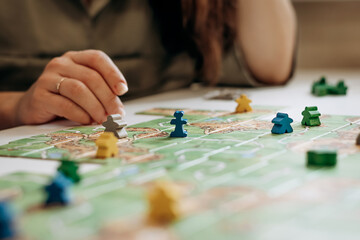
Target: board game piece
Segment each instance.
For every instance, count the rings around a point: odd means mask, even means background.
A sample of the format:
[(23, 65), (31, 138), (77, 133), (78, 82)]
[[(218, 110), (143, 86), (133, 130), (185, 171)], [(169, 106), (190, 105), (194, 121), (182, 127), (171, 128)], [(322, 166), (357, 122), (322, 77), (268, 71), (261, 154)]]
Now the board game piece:
[(327, 84), (325, 76), (324, 78), (323, 76), (320, 80), (313, 83), (311, 91), (312, 94), (318, 96), (324, 96), (329, 94), (336, 95), (346, 95), (347, 89), (348, 88), (345, 84), (343, 80), (341, 80), (335, 85), (331, 85)]
[(78, 164), (73, 161), (68, 161), (64, 160), (66, 161), (62, 161), (60, 166), (59, 166), (57, 170), (63, 174), (68, 178), (74, 182), (74, 183), (78, 183), (81, 179), (80, 175), (78, 173), (78, 168), (79, 168)]
[(175, 119), (172, 119), (170, 123), (170, 124), (175, 125), (175, 129), (172, 133), (171, 131), (170, 137), (187, 137), (187, 132), (183, 127), (184, 124), (187, 124), (187, 119), (183, 119), (184, 112), (182, 111), (175, 111), (174, 115)]
[(107, 121), (106, 121), (102, 124), (105, 128), (104, 132), (112, 132), (116, 138), (121, 139), (119, 138), (124, 138), (128, 136), (126, 131), (125, 128), (127, 125), (127, 123), (123, 120), (121, 115), (119, 114), (115, 114), (107, 116)]
[(342, 80), (338, 82), (337, 87), (337, 94), (340, 95), (346, 95), (348, 87), (345, 85), (344, 80)]
[(360, 134), (358, 134), (356, 141), (356, 145), (360, 146)]
[(342, 80), (338, 82), (336, 86), (330, 86), (328, 90), (329, 94), (340, 95), (346, 95), (347, 91), (347, 87), (348, 88), (345, 84), (343, 80)]
[(118, 150), (117, 143), (118, 139), (114, 136), (114, 133), (110, 132), (105, 132), (100, 135), (100, 137), (95, 141), (96, 145), (98, 148), (96, 154), (96, 158), (105, 158), (114, 157), (118, 154)]
[(272, 121), (273, 124), (274, 122), (274, 125), (271, 131), (272, 133), (276, 134), (280, 134), (289, 133), (293, 132), (293, 128), (291, 127), (291, 123), (294, 121), (285, 113), (280, 113), (280, 111)]
[(320, 89), (324, 89), (325, 90), (324, 94), (322, 91), (319, 91), (325, 95), (327, 94), (327, 86), (326, 79), (323, 75), (323, 77), (321, 77), (319, 81), (315, 81), (312, 85), (312, 91), (311, 89), (312, 94), (317, 95), (319, 94), (317, 92), (320, 87)]
[(178, 201), (179, 197), (177, 192), (174, 188), (171, 183), (162, 181), (163, 182), (156, 182), (155, 185), (148, 195), (149, 210), (148, 217), (149, 221), (153, 223), (162, 224), (166, 224), (172, 222), (177, 219), (178, 219), (180, 214)]
[(250, 104), (252, 101), (244, 94), (242, 94), (239, 98), (235, 100), (238, 104), (238, 105), (235, 112), (238, 113), (251, 112), (252, 110)]
[(335, 166), (337, 161), (337, 152), (334, 150), (326, 150), (323, 149), (319, 150), (309, 150), (307, 153), (307, 165), (310, 166), (321, 166), (326, 167)]
[(14, 216), (13, 212), (9, 204), (5, 201), (1, 201), (0, 204), (0, 239), (12, 239), (16, 236)]
[(317, 126), (321, 125), (320, 118), (319, 118), (321, 115), (319, 111), (318, 110), (317, 106), (308, 106), (310, 107), (305, 107), (305, 109), (302, 113), (303, 117), (301, 124), (307, 126)]
[(47, 196), (45, 202), (45, 206), (62, 205), (68, 205), (71, 201), (69, 189), (72, 183), (70, 179), (69, 179), (61, 173), (58, 172), (54, 179), (53, 179), (51, 183), (44, 188), (45, 191)]
[[(235, 239), (240, 235), (263, 239), (265, 234), (248, 227), (248, 216), (260, 216), (251, 220), (251, 225), (273, 227), (281, 229), (289, 223), (289, 218), (297, 219), (294, 224), (299, 232), (308, 233), (310, 219), (314, 219), (318, 228), (325, 229), (326, 236), (353, 236), (360, 235), (358, 224), (358, 208), (356, 197), (349, 200), (347, 196), (357, 196), (360, 185), (358, 174), (360, 166), (355, 163), (360, 159), (360, 147), (354, 144), (359, 132), (359, 116), (328, 115), (321, 119), (321, 127), (301, 128), (301, 110), (298, 124), (291, 123), (295, 134), (271, 135), (271, 120), (282, 107), (270, 106), (258, 106), (251, 113), (243, 114), (226, 111), (188, 109), (184, 111), (190, 125), (188, 138), (168, 138), (175, 126), (169, 124), (175, 110), (171, 108), (160, 108), (161, 111), (146, 111), (155, 116), (153, 120), (136, 124), (126, 129), (130, 137), (120, 144), (123, 139), (118, 140), (119, 153), (114, 161), (100, 161), (92, 156), (96, 151), (94, 142), (99, 136), (102, 126), (91, 125), (74, 127), (14, 140), (0, 147), (0, 155), (49, 161), (49, 153), (61, 153), (52, 156), (59, 161), (64, 154), (81, 163), (97, 163), (96, 169), (89, 169), (83, 182), (70, 189), (75, 197), (70, 207), (58, 207), (54, 209), (43, 209), (33, 203), (45, 197), (40, 185), (46, 178), (42, 173), (28, 171), (0, 176), (0, 195), (3, 188), (9, 189), (18, 188), (23, 192), (22, 197), (11, 203), (20, 214), (15, 216), (21, 225), (21, 234), (37, 240), (78, 239), (104, 239), (108, 236), (117, 239), (132, 239), (127, 235), (103, 235), (103, 229), (108, 222), (125, 229), (134, 226), (146, 226), (139, 228), (139, 234), (148, 233), (160, 228), (173, 234), (174, 239), (209, 239), (209, 234), (227, 239)], [(184, 193), (179, 200), (180, 214), (187, 216), (171, 225), (153, 225), (148, 220), (147, 199), (141, 198), (145, 189), (153, 185), (151, 181), (162, 177), (173, 180), (178, 190)], [(306, 154), (309, 149), (338, 149), (338, 154), (341, 158), (341, 167), (327, 169), (323, 167), (306, 168)], [(281, 239), (286, 229), (271, 234), (272, 239)], [(278, 215), (284, 205), (291, 206), (291, 211)], [(318, 218), (325, 212), (330, 216), (339, 216), (341, 220), (330, 218)], [(304, 212), (304, 206), (310, 207), (305, 218), (296, 218)], [(339, 223), (335, 229), (328, 226), (335, 222)], [(303, 166), (297, 164), (301, 158)], [(286, 236), (292, 235), (291, 230)]]
[(317, 96), (326, 96), (328, 94), (328, 90), (329, 86), (325, 85), (321, 86), (323, 85), (319, 86), (316, 86), (316, 87), (313, 94)]

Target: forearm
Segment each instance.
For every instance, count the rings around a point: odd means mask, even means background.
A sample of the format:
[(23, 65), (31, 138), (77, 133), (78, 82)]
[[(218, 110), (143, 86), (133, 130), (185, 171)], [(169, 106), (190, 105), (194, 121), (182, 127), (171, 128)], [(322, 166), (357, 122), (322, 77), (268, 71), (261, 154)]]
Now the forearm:
[(18, 122), (16, 118), (17, 106), (18, 103), (20, 99), (24, 94), (24, 92), (0, 92), (0, 103), (1, 101), (0, 108), (0, 129), (3, 129), (13, 127), (18, 125)]
[(249, 67), (254, 76), (260, 81), (265, 83), (276, 84), (285, 82), (289, 76), (291, 71), (296, 39), (296, 20), (294, 10), (289, 0), (239, 0), (239, 43), (242, 48)]

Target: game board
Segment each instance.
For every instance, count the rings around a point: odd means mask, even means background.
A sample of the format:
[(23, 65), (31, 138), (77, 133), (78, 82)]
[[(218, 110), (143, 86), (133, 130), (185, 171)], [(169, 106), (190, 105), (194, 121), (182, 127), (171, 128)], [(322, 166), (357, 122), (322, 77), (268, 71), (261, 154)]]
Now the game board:
[[(72, 188), (74, 202), (71, 206), (44, 209), (39, 206), (44, 199), (43, 188), (53, 176), (47, 176), (24, 172), (7, 175), (0, 178), (0, 191), (21, 192), (11, 201), (17, 213), (19, 233), (26, 239), (151, 239), (201, 239), (358, 239), (360, 232), (360, 148), (355, 145), (355, 139), (359, 132), (360, 116), (336, 116), (322, 115), (320, 127), (304, 127), (298, 122), (293, 123), (293, 133), (279, 135), (271, 134), (271, 121), (280, 107), (256, 106), (252, 112), (239, 114), (223, 111), (214, 111), (183, 109), (188, 122), (185, 128), (188, 132), (188, 138), (168, 138), (169, 134), (175, 127), (169, 124), (175, 109), (157, 108), (141, 113), (159, 115), (159, 119), (127, 127), (129, 138), (119, 140), (119, 157), (110, 159), (95, 159), (95, 140), (104, 128), (100, 126), (82, 126), (14, 141), (0, 147), (0, 155), (5, 156), (60, 160), (67, 159), (81, 163), (87, 162), (100, 163), (102, 167), (83, 175), (83, 180)], [(147, 211), (146, 192), (156, 179), (166, 179), (174, 182), (181, 193), (181, 208), (184, 216), (176, 222), (167, 226), (148, 226), (145, 220)], [(329, 148), (338, 150), (338, 165), (333, 168), (306, 168), (306, 150), (315, 148)]]

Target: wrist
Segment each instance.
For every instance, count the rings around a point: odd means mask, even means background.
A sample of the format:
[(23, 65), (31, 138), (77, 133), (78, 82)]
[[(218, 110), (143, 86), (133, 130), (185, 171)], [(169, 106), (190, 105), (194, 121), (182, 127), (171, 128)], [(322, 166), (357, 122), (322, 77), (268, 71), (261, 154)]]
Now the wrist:
[(2, 92), (4, 93), (0, 93), (0, 100), (2, 103), (0, 109), (0, 113), (1, 117), (0, 122), (0, 129), (3, 129), (13, 127), (20, 125), (20, 122), (18, 118), (19, 113), (18, 112), (18, 106), (21, 99), (24, 94), (24, 92)]

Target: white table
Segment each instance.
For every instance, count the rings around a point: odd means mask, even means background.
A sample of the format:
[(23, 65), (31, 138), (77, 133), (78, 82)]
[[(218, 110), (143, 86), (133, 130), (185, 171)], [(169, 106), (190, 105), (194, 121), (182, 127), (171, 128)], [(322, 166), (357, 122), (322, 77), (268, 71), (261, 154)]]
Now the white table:
[[(320, 113), (325, 114), (360, 115), (360, 70), (343, 71), (335, 70), (309, 70), (297, 72), (296, 76), (286, 86), (259, 88), (252, 88), (240, 89), (252, 99), (254, 105), (273, 105), (286, 107), (283, 111), (288, 113), (295, 121), (301, 121), (301, 112), (305, 106), (318, 106)], [(216, 88), (205, 88), (197, 86), (190, 89), (185, 89), (161, 94), (126, 102), (125, 106), (127, 113), (125, 119), (129, 125), (157, 118), (154, 116), (134, 115), (137, 112), (155, 107), (170, 107), (187, 108), (228, 110), (233, 111), (237, 103), (229, 101), (213, 100), (210, 101), (203, 98), (204, 94)], [(19, 171), (25, 171), (37, 173), (54, 174), (59, 163), (55, 161), (39, 160), (16, 158), (8, 158), (0, 157), (0, 175), (6, 174)], [(24, 126), (0, 131), (0, 145), (5, 144), (11, 141), (35, 135), (47, 133), (76, 125), (74, 122), (63, 120), (47, 124), (35, 126)], [(340, 79), (344, 79), (349, 88), (347, 96), (335, 96), (315, 97), (310, 94), (310, 90), (312, 82), (319, 79), (325, 73), (330, 83), (334, 84)], [(81, 164), (81, 172), (88, 171), (97, 167), (97, 165), (91, 164)]]

